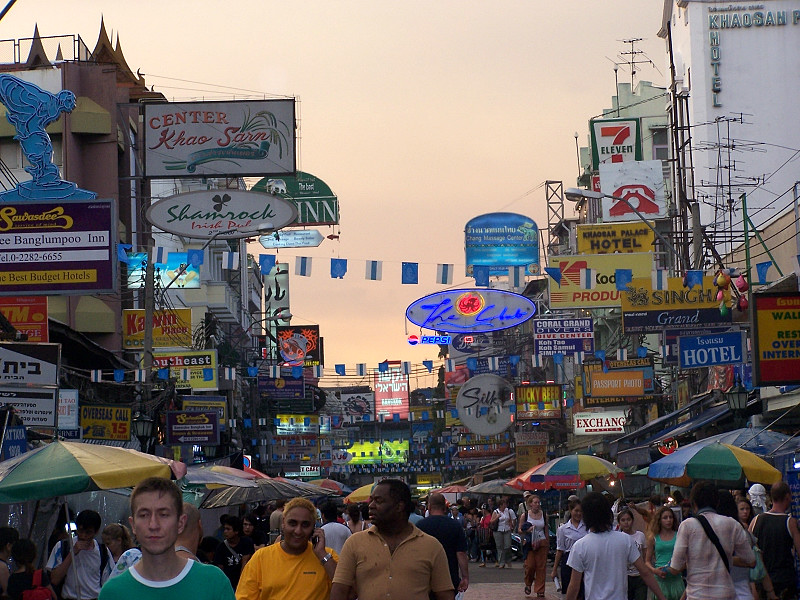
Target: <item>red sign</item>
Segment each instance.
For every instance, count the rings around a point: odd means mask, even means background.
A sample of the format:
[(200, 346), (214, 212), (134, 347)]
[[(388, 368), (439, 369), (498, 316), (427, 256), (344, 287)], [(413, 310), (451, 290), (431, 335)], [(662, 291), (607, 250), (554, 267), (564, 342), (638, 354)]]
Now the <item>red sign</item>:
[(669, 438), (658, 443), (657, 448), (660, 454), (665, 455), (669, 455), (676, 451), (679, 445), (677, 440), (674, 438)]
[(34, 297), (0, 297), (0, 311), (3, 315), (17, 331), (26, 335), (29, 342), (49, 342), (47, 296), (36, 296)]
[(407, 420), (409, 412), (409, 385), (408, 376), (404, 375), (399, 369), (390, 369), (385, 372), (375, 372), (374, 378), (376, 420), (383, 414), (385, 420), (392, 420), (394, 414), (398, 414), (400, 419)]

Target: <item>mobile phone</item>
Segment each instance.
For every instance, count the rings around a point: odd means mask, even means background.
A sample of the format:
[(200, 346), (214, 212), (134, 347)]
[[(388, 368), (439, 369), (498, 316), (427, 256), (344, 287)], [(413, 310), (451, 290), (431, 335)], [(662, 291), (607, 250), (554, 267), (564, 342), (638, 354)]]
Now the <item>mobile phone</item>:
[(316, 536), (316, 535), (311, 538), (312, 545), (315, 546), (318, 544), (319, 540), (319, 536)]

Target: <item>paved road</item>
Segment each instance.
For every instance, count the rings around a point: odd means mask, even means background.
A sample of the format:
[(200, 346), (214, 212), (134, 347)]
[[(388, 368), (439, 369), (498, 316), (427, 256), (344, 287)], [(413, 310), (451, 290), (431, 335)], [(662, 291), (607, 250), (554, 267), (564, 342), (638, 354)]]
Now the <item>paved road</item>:
[[(523, 566), (521, 562), (517, 561), (512, 564), (510, 569), (496, 569), (491, 562), (484, 568), (479, 568), (477, 563), (470, 563), (469, 567), (470, 579), (470, 585), (463, 600), (525, 600), (534, 596), (526, 597), (524, 593)], [(563, 596), (555, 590), (553, 582), (549, 580), (546, 583), (546, 600), (563, 600)], [(549, 574), (553, 564), (549, 562), (545, 571)]]

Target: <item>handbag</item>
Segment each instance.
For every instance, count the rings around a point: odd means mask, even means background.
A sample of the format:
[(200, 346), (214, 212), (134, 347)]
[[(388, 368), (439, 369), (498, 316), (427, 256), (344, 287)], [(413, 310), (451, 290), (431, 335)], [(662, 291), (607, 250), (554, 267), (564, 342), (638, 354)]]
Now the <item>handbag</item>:
[[(499, 525), (500, 515), (499, 511), (495, 510), (495, 513), (493, 514), (493, 518), (490, 520), (489, 525), (490, 530), (495, 531), (499, 530)], [(497, 518), (495, 519), (494, 517), (496, 514)]]
[(756, 564), (749, 569), (749, 580), (752, 582), (760, 582), (767, 574), (763, 559), (762, 553), (759, 547), (754, 544), (752, 548), (756, 558)]

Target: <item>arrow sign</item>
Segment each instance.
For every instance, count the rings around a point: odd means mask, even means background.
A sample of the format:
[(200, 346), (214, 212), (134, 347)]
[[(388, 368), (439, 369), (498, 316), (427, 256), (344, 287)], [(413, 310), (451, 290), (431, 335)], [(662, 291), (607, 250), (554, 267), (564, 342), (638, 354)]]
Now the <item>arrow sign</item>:
[(281, 230), (280, 232), (270, 235), (264, 235), (259, 237), (259, 242), (265, 249), (284, 248), (313, 247), (318, 247), (324, 239), (318, 230)]

